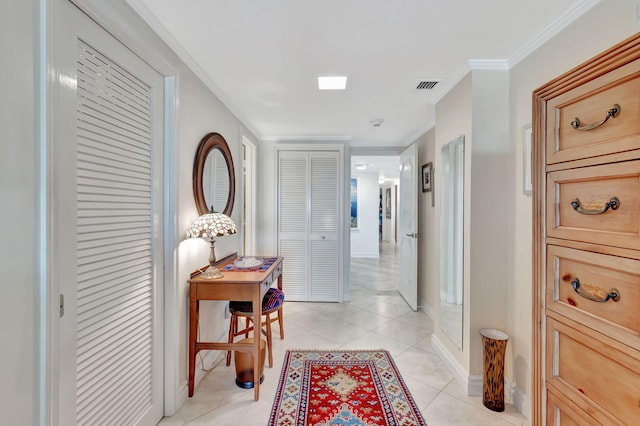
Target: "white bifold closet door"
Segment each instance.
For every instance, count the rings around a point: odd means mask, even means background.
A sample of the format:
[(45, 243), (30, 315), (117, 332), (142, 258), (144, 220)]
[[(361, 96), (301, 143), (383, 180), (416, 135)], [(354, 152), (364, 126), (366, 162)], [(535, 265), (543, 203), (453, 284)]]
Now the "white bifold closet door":
[(340, 181), (339, 153), (335, 151), (278, 151), (278, 215), (279, 255), (284, 257), (285, 273), (283, 281), (283, 287), (287, 300), (296, 301), (317, 301), (334, 302), (339, 301), (341, 248), (338, 243), (340, 234), (339, 229)]
[(59, 79), (53, 83), (55, 107), (51, 114), (54, 130), (52, 141), (52, 247), (50, 260), (53, 282), (64, 302), (64, 312), (54, 312), (59, 337), (57, 351), (58, 377), (52, 380), (52, 405), (57, 412), (52, 421), (60, 425), (155, 425), (163, 416), (162, 295), (163, 171), (163, 77), (67, 1), (55, 1), (53, 64)]

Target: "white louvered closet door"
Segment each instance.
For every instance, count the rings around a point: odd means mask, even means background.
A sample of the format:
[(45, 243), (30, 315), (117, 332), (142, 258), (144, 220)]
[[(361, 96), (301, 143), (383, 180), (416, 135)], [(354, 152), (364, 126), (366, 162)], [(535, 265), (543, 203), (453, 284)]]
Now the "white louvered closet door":
[(64, 79), (57, 85), (59, 109), (51, 114), (57, 130), (54, 132), (52, 168), (54, 185), (52, 202), (53, 224), (52, 237), (56, 250), (52, 257), (52, 266), (60, 294), (64, 295), (64, 314), (59, 317), (59, 393), (57, 425), (154, 425), (162, 418), (163, 376), (162, 340), (162, 132), (163, 80), (161, 76), (74, 7), (64, 1), (59, 1), (55, 23), (61, 27), (55, 41), (54, 64)]
[(310, 181), (309, 190), (310, 209), (309, 213), (310, 231), (310, 278), (309, 301), (338, 301), (338, 251), (338, 219), (339, 215), (338, 206), (338, 160), (336, 152), (315, 152), (310, 155)]
[(278, 151), (278, 210), (279, 254), (285, 258), (285, 276), (283, 280), (283, 287), (287, 300), (296, 301), (319, 301), (332, 302), (339, 301), (340, 275), (339, 260), (341, 251), (338, 245), (339, 224), (339, 157), (336, 151)]

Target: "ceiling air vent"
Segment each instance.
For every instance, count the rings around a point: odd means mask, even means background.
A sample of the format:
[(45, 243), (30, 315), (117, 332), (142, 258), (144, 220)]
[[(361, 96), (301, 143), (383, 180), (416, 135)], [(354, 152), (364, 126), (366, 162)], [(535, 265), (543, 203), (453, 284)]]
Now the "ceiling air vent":
[(422, 81), (417, 85), (416, 89), (419, 90), (432, 90), (438, 83), (438, 81)]

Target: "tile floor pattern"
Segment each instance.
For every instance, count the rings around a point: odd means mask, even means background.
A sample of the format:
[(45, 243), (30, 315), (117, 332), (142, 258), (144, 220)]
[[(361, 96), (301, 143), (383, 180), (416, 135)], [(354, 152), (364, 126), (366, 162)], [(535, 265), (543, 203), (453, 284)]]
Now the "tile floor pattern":
[(460, 425), (481, 425), (494, 426), (529, 425), (528, 421), (511, 405), (507, 404), (505, 412), (496, 413), (485, 408), (480, 397), (468, 397), (431, 347), (433, 323), (422, 311), (414, 312), (409, 308), (388, 279), (398, 269), (396, 245), (381, 244), (381, 259), (352, 259), (352, 300), (346, 304), (286, 302), (284, 307), (285, 339), (280, 341), (278, 327), (274, 325), (274, 368), (265, 367), (265, 379), (260, 388), (260, 401), (253, 401), (253, 389), (246, 390), (235, 386), (235, 371), (233, 365), (226, 367), (223, 360), (209, 371), (196, 388), (194, 393), (174, 416), (165, 418), (159, 423), (163, 426), (236, 426), (265, 426), (269, 418), (286, 349), (385, 349), (390, 352), (426, 421), (429, 426)]

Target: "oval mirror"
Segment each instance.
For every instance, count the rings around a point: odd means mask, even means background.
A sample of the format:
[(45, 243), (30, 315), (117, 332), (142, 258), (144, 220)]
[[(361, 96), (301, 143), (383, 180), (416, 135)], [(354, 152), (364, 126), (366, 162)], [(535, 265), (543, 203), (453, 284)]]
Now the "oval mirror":
[(195, 157), (193, 172), (193, 182), (194, 196), (198, 212), (201, 216), (213, 208), (217, 212), (222, 212), (228, 216), (232, 213), (235, 196), (235, 173), (231, 153), (225, 139), (219, 133), (209, 133), (203, 137), (198, 146)]

